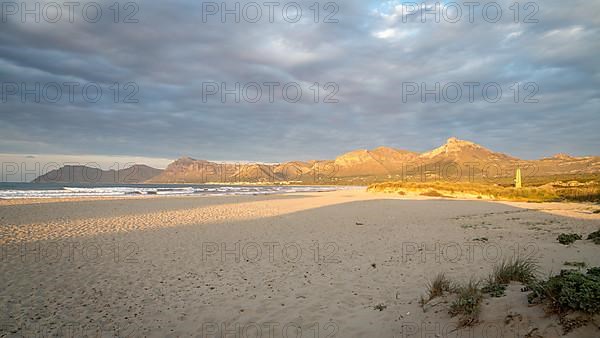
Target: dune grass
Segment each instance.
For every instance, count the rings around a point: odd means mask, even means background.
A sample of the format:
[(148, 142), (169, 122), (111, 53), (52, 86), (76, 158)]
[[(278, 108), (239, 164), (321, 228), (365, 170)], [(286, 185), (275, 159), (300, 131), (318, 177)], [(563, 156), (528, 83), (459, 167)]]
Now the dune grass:
[(514, 281), (526, 284), (530, 283), (535, 280), (538, 273), (538, 267), (537, 262), (529, 258), (518, 257), (514, 259), (504, 260), (495, 266), (492, 273), (487, 278), (484, 282), (483, 292), (492, 296), (493, 297), (499, 297), (503, 296), (506, 289), (507, 284)]
[(517, 257), (517, 258), (503, 261), (494, 267), (491, 277), (496, 282), (502, 284), (507, 284), (513, 281), (519, 282), (526, 284), (535, 280), (538, 272), (538, 267), (537, 262), (530, 258)]
[(481, 302), (483, 299), (483, 295), (479, 285), (479, 281), (471, 280), (464, 285), (459, 286), (456, 292), (458, 297), (450, 304), (449, 314), (452, 316), (459, 316), (459, 327), (470, 326), (478, 322), (480, 311)]
[(432, 280), (427, 283), (427, 299), (421, 298), (421, 304), (423, 305), (435, 298), (442, 296), (447, 292), (452, 291), (451, 281), (446, 277), (445, 273), (438, 273)]
[[(459, 327), (471, 326), (477, 323), (479, 319), (481, 304), (485, 294), (489, 294), (493, 297), (503, 297), (507, 284), (514, 281), (522, 283), (527, 286), (524, 290), (529, 290), (528, 300), (530, 304), (547, 304), (550, 311), (558, 315), (565, 334), (575, 327), (589, 323), (594, 316), (600, 314), (600, 267), (589, 268), (585, 274), (579, 270), (562, 270), (559, 275), (552, 276), (544, 280), (537, 277), (539, 269), (537, 263), (529, 258), (518, 257), (514, 259), (504, 261), (496, 265), (488, 277), (482, 281), (472, 279), (465, 284), (455, 284), (444, 274), (438, 274), (428, 285), (428, 294), (429, 300), (442, 296), (447, 292), (457, 295), (451, 303), (448, 312), (452, 317), (459, 316)], [(567, 313), (585, 314), (584, 319), (575, 321), (568, 319)], [(581, 269), (586, 265), (581, 262), (565, 262), (565, 265), (575, 266)]]
[(469, 326), (477, 323), (479, 317), (480, 307), (484, 294), (490, 294), (495, 297), (499, 297), (503, 296), (506, 285), (512, 281), (517, 281), (525, 284), (533, 282), (536, 278), (538, 267), (535, 261), (529, 258), (518, 257), (518, 258), (503, 261), (494, 267), (492, 273), (483, 281), (472, 279), (465, 284), (453, 283), (444, 273), (440, 273), (427, 284), (427, 299), (421, 298), (422, 305), (437, 297), (443, 296), (446, 293), (456, 294), (456, 299), (450, 304), (449, 313), (452, 317), (459, 316), (459, 327)]
[(537, 186), (527, 186), (519, 189), (512, 187), (490, 184), (470, 182), (450, 182), (438, 181), (436, 182), (393, 182), (375, 183), (370, 185), (367, 190), (372, 192), (395, 193), (403, 192), (402, 194), (412, 193), (418, 195), (445, 197), (451, 197), (470, 196), (474, 198), (500, 200), (534, 202), (572, 201), (577, 202), (596, 202), (600, 201), (600, 184), (595, 183), (584, 187), (555, 187), (551, 185)]

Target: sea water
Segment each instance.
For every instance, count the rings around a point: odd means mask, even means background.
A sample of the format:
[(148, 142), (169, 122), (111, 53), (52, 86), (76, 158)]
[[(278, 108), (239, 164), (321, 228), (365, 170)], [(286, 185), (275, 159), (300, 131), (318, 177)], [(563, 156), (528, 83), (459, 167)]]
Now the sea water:
[(212, 195), (260, 195), (305, 192), (315, 192), (341, 190), (349, 187), (333, 186), (292, 186), (274, 185), (270, 186), (264, 185), (226, 185), (192, 184), (179, 185), (171, 184), (103, 184), (53, 183), (14, 183), (0, 182), (0, 199), (32, 198), (57, 198), (80, 197), (121, 197), (147, 195), (173, 196)]

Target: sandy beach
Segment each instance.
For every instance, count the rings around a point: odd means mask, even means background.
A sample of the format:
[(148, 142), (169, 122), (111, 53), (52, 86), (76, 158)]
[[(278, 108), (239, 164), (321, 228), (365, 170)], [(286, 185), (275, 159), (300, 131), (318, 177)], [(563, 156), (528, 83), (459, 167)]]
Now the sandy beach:
[[(568, 247), (558, 243), (556, 237), (563, 232), (589, 233), (600, 229), (600, 214), (591, 213), (597, 205), (558, 203), (517, 203), (431, 198), (409, 198), (357, 190), (260, 196), (168, 197), (87, 200), (83, 199), (6, 202), (0, 203), (0, 271), (1, 336), (34, 336), (41, 333), (70, 332), (77, 335), (102, 331), (104, 335), (140, 337), (230, 337), (445, 337), (473, 336), (520, 337), (560, 337), (563, 333), (555, 317), (546, 314), (542, 306), (529, 306), (520, 285), (510, 284), (505, 297), (484, 299), (480, 324), (456, 331), (457, 318), (451, 318), (443, 301), (422, 306), (418, 303), (429, 279), (440, 271), (461, 282), (488, 275), (494, 264), (517, 255), (536, 258), (544, 275), (561, 270), (565, 261), (581, 261), (590, 266), (600, 266), (599, 246), (583, 239)], [(596, 337), (599, 333), (598, 322), (573, 330), (567, 337)]]

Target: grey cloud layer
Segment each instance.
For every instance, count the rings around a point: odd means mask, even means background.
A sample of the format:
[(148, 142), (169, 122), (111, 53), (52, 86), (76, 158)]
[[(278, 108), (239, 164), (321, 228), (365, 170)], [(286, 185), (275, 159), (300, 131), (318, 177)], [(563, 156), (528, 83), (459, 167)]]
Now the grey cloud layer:
[[(96, 82), (107, 88), (113, 83), (135, 82), (139, 87), (138, 104), (116, 104), (107, 99), (100, 102), (21, 103), (12, 98), (0, 105), (0, 153), (52, 153), (133, 155), (170, 158), (187, 155), (218, 160), (248, 160), (271, 161), (317, 158), (328, 158), (347, 150), (387, 145), (416, 150), (430, 149), (450, 136), (468, 138), (500, 151), (531, 159), (561, 151), (577, 154), (596, 154), (600, 140), (600, 62), (599, 17), (600, 3), (583, 1), (539, 1), (538, 24), (513, 23), (509, 7), (513, 1), (497, 1), (505, 11), (499, 23), (487, 23), (478, 15), (473, 24), (464, 18), (459, 22), (421, 23), (418, 16), (410, 16), (403, 22), (398, 2), (349, 1), (339, 2), (338, 23), (314, 23), (309, 8), (315, 1), (300, 1), (304, 19), (296, 24), (285, 23), (279, 14), (275, 23), (223, 23), (211, 17), (208, 23), (202, 23), (202, 3), (193, 1), (159, 2), (139, 2), (138, 24), (112, 23), (112, 12), (105, 11), (101, 22), (92, 24), (76, 18), (76, 23), (23, 23), (15, 16), (0, 24), (0, 77), (3, 82)], [(275, 103), (221, 103), (213, 98), (204, 104), (201, 93), (203, 81), (235, 83), (294, 82), (305, 84), (334, 82), (339, 85), (338, 104), (311, 103), (311, 93), (305, 91), (302, 101), (292, 104), (278, 98)], [(498, 82), (504, 90), (502, 101), (494, 104), (483, 101), (450, 103), (402, 101), (402, 82), (428, 83)], [(513, 104), (509, 86), (515, 82), (536, 82), (540, 88), (537, 104)], [(100, 2), (106, 10), (114, 1)]]

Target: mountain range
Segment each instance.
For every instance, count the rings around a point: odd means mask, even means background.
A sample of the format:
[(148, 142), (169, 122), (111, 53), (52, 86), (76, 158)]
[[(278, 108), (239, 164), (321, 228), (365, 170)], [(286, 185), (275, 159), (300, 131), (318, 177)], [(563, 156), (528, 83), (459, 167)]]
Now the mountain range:
[(32, 183), (120, 183), (133, 184), (142, 183), (160, 174), (164, 170), (153, 168), (142, 164), (138, 164), (127, 168), (118, 170), (104, 170), (97, 168), (79, 165), (68, 165), (51, 171), (36, 178)]
[[(115, 182), (114, 177), (119, 177), (118, 183), (222, 183), (259, 182), (319, 184), (333, 183), (360, 184), (384, 180), (446, 180), (459, 181), (489, 179), (512, 178), (517, 167), (521, 169), (525, 177), (600, 174), (600, 156), (574, 157), (564, 154), (537, 160), (524, 160), (491, 150), (472, 142), (450, 137), (446, 143), (430, 151), (421, 153), (387, 147), (380, 147), (370, 150), (355, 150), (339, 156), (332, 160), (294, 161), (276, 164), (246, 163), (242, 164), (220, 163), (186, 157), (178, 159), (170, 164), (163, 170), (156, 169), (141, 165), (126, 169), (122, 172), (106, 171), (82, 167), (79, 171), (88, 171), (87, 177), (102, 177), (102, 183)], [(60, 175), (75, 169), (64, 167), (55, 172), (50, 172), (37, 178), (35, 182), (57, 182), (50, 179), (59, 176), (70, 179), (74, 182), (84, 179), (83, 175)]]

